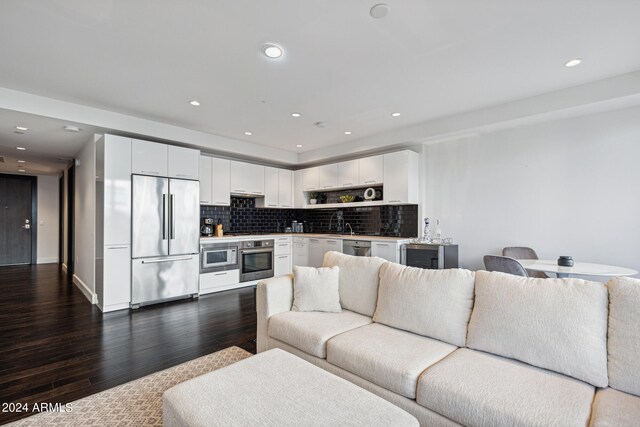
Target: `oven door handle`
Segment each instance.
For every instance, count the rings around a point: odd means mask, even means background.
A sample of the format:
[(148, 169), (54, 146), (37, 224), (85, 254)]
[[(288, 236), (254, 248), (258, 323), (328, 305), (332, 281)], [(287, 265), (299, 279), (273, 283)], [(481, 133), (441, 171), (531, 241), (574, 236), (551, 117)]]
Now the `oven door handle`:
[(254, 253), (269, 253), (273, 252), (273, 248), (268, 248), (270, 249), (241, 249), (240, 252), (241, 254)]

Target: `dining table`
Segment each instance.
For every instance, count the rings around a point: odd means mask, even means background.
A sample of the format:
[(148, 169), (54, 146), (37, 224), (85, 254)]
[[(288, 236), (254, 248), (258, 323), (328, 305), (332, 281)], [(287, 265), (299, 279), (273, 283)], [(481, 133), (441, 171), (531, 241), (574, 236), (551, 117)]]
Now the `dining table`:
[(556, 260), (532, 259), (518, 259), (517, 261), (521, 263), (525, 269), (535, 271), (554, 274), (559, 278), (567, 278), (573, 276), (591, 276), (606, 277), (629, 276), (637, 275), (638, 271), (628, 268), (616, 266), (584, 262), (575, 262), (572, 267), (559, 266)]

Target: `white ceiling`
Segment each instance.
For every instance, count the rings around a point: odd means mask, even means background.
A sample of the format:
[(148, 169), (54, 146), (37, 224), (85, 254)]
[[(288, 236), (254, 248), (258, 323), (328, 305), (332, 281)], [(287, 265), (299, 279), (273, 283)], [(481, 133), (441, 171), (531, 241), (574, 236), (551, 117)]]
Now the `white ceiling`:
[[(167, 123), (204, 132), (299, 152), (340, 144), (433, 119), (524, 98), (640, 69), (640, 0), (550, 0), (528, 1), (500, 0), (387, 0), (392, 12), (383, 20), (373, 20), (367, 12), (377, 1), (354, 0), (204, 1), (155, 0), (121, 1), (49, 0), (3, 0), (0, 5), (0, 86)], [(276, 42), (285, 48), (285, 57), (276, 61), (265, 58), (259, 51), (265, 42)], [(565, 61), (577, 57), (585, 58), (582, 66), (564, 68)], [(330, 126), (320, 130), (312, 124), (324, 120)], [(193, 98), (203, 103), (197, 109), (188, 104)], [(304, 115), (296, 120), (289, 115), (295, 111)], [(403, 114), (396, 119), (389, 115), (396, 110)]]
[[(18, 173), (18, 169), (24, 169), (26, 174), (58, 174), (78, 152), (97, 130), (95, 127), (34, 115), (0, 109), (0, 157), (4, 157), (4, 162), (0, 162), (0, 172)], [(78, 126), (82, 130), (77, 133), (68, 132), (63, 129), (67, 125)], [(21, 126), (29, 128), (22, 134), (16, 133), (15, 126)], [(25, 151), (16, 150), (16, 147), (24, 147)], [(25, 160), (24, 164), (19, 164), (17, 160)]]

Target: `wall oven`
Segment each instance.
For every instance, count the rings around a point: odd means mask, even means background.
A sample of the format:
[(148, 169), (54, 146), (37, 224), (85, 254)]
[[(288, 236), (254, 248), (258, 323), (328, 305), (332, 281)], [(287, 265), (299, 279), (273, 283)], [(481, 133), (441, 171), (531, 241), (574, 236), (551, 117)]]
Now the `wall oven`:
[(269, 278), (274, 276), (273, 262), (274, 248), (274, 240), (260, 240), (258, 241), (242, 241), (240, 247), (240, 281), (243, 282), (258, 280)]
[(239, 269), (238, 242), (230, 242), (228, 243), (207, 243), (201, 244), (201, 251), (200, 274), (205, 273), (222, 271)]

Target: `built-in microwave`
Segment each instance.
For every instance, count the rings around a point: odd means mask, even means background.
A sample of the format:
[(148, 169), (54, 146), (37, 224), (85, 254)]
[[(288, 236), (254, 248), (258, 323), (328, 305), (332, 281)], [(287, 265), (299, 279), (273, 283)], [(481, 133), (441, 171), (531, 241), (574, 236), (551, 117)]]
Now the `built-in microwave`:
[(201, 244), (201, 255), (200, 272), (204, 273), (229, 270), (239, 269), (238, 250), (238, 245), (237, 241), (232, 243), (211, 243)]

